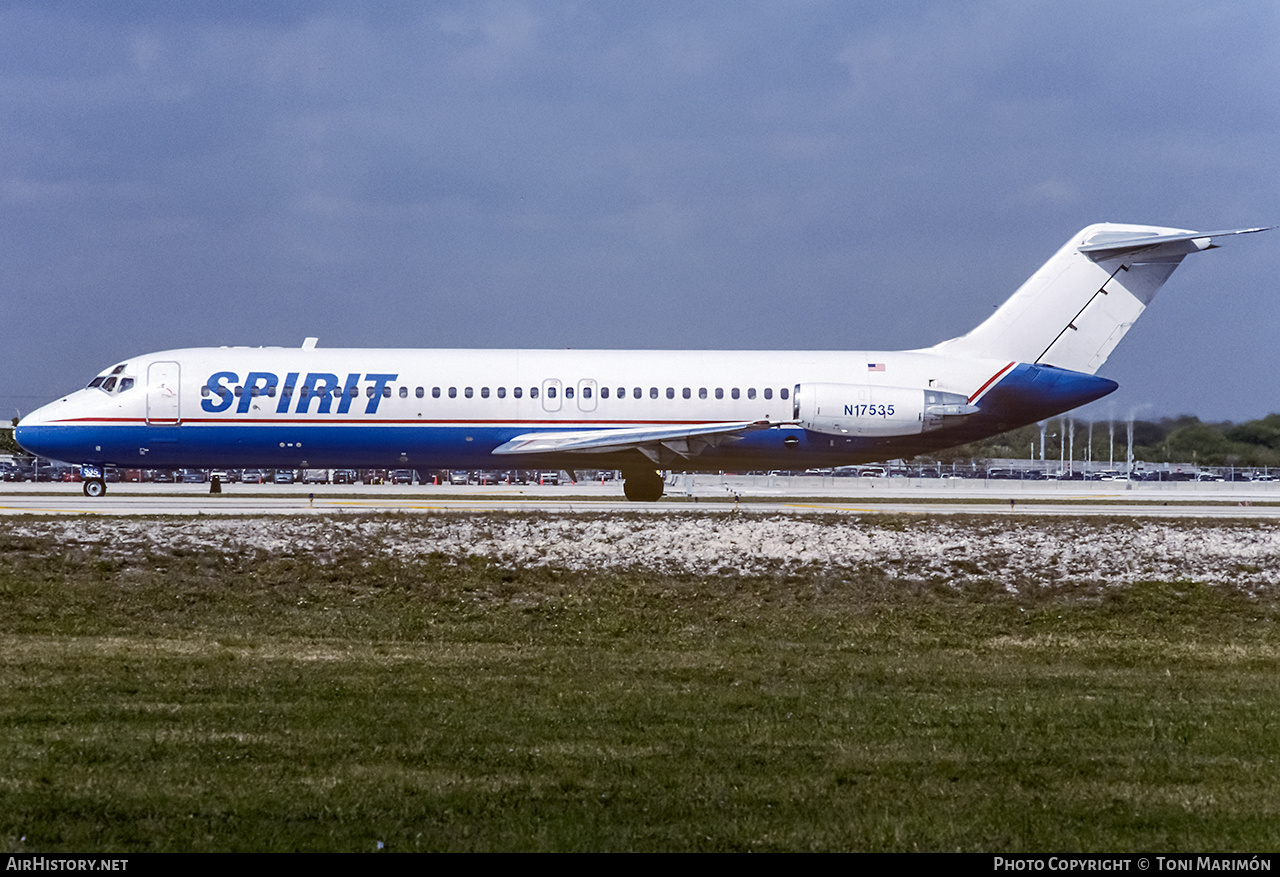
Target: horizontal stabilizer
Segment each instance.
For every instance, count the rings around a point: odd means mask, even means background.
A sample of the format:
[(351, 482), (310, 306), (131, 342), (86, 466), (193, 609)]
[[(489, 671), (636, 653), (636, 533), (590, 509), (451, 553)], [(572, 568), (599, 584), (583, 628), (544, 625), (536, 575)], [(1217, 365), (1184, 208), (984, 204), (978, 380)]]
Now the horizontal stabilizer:
[(1102, 232), (1091, 237), (1086, 244), (1079, 247), (1078, 250), (1097, 262), (1120, 257), (1131, 258), (1136, 261), (1179, 257), (1216, 246), (1211, 240), (1216, 237), (1255, 233), (1270, 230), (1275, 227), (1258, 227), (1207, 232), (1186, 232), (1175, 234), (1163, 234), (1112, 232)]
[(666, 426), (528, 433), (514, 438), (492, 451), (496, 455), (567, 453), (607, 453), (636, 450), (656, 461), (665, 451), (687, 459), (706, 449), (735, 438), (745, 433), (781, 425), (771, 421), (750, 421), (694, 425), (686, 424)]

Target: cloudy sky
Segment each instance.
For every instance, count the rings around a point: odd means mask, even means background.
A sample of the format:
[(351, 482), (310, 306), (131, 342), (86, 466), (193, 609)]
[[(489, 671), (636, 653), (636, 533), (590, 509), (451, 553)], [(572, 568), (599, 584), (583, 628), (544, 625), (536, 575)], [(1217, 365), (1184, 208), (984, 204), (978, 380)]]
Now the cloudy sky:
[[(1271, 0), (1123, 2), (598, 2), (39, 2), (0, 2), (0, 402), (8, 419), (83, 384), (102, 368), (135, 354), (190, 345), (297, 345), (313, 334), (322, 346), (894, 349), (927, 346), (976, 326), (1076, 230), (1095, 221), (1137, 222), (1208, 230), (1280, 223), (1280, 5)], [(1197, 414), (1205, 419), (1247, 420), (1280, 410), (1280, 230), (1241, 238), (1185, 262), (1101, 372), (1123, 386), (1085, 416)]]

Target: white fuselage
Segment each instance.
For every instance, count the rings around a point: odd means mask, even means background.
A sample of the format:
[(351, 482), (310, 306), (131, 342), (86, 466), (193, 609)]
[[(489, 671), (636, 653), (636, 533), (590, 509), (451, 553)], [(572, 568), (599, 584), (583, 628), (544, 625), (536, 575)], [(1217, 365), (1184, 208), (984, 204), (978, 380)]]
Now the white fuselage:
[[(62, 426), (77, 436), (74, 448), (50, 448), (79, 462), (128, 466), (231, 465), (401, 465), (424, 468), (476, 465), (587, 464), (579, 458), (500, 459), (491, 450), (518, 435), (540, 430), (593, 430), (758, 421), (780, 425), (772, 432), (804, 431), (795, 423), (796, 386), (811, 383), (846, 385), (874, 393), (881, 388), (921, 388), (974, 399), (1011, 363), (943, 355), (933, 352), (477, 350), (218, 348), (165, 351), (132, 358), (103, 372), (104, 381), (49, 404), (23, 419), (23, 435), (31, 441), (41, 426)], [(804, 466), (814, 459), (780, 443), (772, 465)], [(675, 468), (721, 468), (720, 452), (692, 456)], [(839, 459), (866, 459), (867, 442), (841, 443)], [(826, 461), (837, 446), (834, 441), (813, 449)], [(376, 448), (369, 447), (370, 430), (377, 430)]]

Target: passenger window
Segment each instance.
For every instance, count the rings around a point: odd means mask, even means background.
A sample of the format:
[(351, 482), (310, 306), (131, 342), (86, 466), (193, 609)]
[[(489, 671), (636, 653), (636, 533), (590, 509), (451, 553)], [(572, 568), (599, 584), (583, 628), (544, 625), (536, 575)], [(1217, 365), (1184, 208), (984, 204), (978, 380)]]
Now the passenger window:
[[(237, 386), (234, 390), (234, 395), (238, 398), (243, 396), (243, 386)], [(103, 386), (109, 390), (114, 386), (115, 382), (114, 378), (108, 380), (107, 384)], [(306, 390), (304, 387), (303, 393), (305, 396)]]
[[(358, 396), (358, 387), (354, 386), (348, 387), (347, 394), (352, 400)], [(285, 396), (289, 395), (287, 387), (286, 389)]]
[(502, 399), (506, 397), (506, 391), (505, 387), (497, 387), (496, 392), (497, 398)]
[(436, 399), (440, 398), (441, 393), (440, 389), (441, 388), (437, 386), (432, 388), (432, 398), (436, 398)]
[(209, 387), (207, 385), (201, 387), (201, 396), (206, 398), (210, 396), (211, 394)]
[(420, 399), (424, 398), (425, 394), (423, 387), (417, 387), (415, 391), (415, 397)]
[(274, 398), (276, 395), (276, 388), (273, 384), (272, 386), (268, 387), (266, 391), (266, 395), (270, 398)]
[(448, 390), (448, 396), (452, 399), (457, 397), (457, 389), (454, 387), (450, 387)]
[(384, 386), (383, 391), (383, 397), (388, 399), (391, 395), (391, 387), (387, 386)]
[(480, 394), (481, 398), (489, 398), (489, 387), (482, 387), (480, 390)]
[(609, 387), (602, 387), (600, 393), (601, 391), (601, 398), (605, 399), (609, 398)]
[(523, 390), (524, 389), (518, 386), (513, 388), (513, 397), (519, 400), (522, 396)]
[(666, 390), (666, 398), (670, 400), (675, 398), (675, 389), (669, 386)]
[(789, 393), (787, 389), (783, 387), (779, 392), (780, 399), (784, 400), (788, 399)]
[(464, 395), (467, 399), (472, 398), (474, 393), (473, 388), (467, 386), (464, 390)]
[(708, 392), (706, 388), (699, 388), (698, 395), (699, 399), (704, 400), (708, 398)]
[(547, 398), (556, 398), (557, 394), (556, 387), (554, 385), (546, 387)]
[(407, 386), (401, 386), (399, 389), (399, 394), (400, 398), (408, 398), (408, 390)]
[(764, 399), (768, 400), (772, 399), (772, 388), (765, 388), (763, 391), (763, 395)]
[(756, 398), (756, 392), (755, 388), (749, 388), (747, 391), (747, 396), (748, 400)]
[(685, 387), (682, 391), (682, 398), (686, 399), (686, 400), (691, 398), (691, 392), (690, 388)]
[(588, 399), (592, 398), (592, 388), (589, 386), (584, 386), (582, 389), (582, 397)]
[(641, 399), (643, 395), (642, 388), (636, 387), (633, 391), (633, 398), (637, 399)]
[[(366, 388), (366, 394), (367, 398), (372, 398), (374, 395), (374, 388), (371, 386)], [(306, 396), (306, 389), (307, 388), (303, 387), (300, 395)]]
[(538, 398), (539, 392), (539, 388), (535, 386), (530, 388), (529, 395), (531, 399)]
[(724, 398), (724, 392), (722, 388), (716, 388), (715, 393), (715, 399), (719, 400)]
[[(260, 394), (260, 389), (256, 385), (251, 388), (250, 393), (251, 397), (257, 398)], [(123, 381), (122, 384), (123, 387)]]
[(659, 394), (658, 392), (658, 388), (654, 387), (650, 387), (650, 399), (657, 399)]
[[(574, 397), (574, 388), (571, 386), (565, 388), (565, 392), (564, 394), (566, 399), (570, 399)], [(554, 395), (554, 392), (551, 393)]]
[(740, 392), (738, 388), (732, 388), (731, 393), (731, 397), (736, 400), (740, 398)]

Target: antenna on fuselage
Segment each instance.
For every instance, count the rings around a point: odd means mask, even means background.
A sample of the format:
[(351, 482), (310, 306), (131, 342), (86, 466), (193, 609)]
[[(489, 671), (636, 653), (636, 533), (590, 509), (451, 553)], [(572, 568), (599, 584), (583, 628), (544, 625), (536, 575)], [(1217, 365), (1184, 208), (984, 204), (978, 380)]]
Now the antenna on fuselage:
[(314, 350), (318, 342), (318, 337), (308, 337), (305, 338), (301, 349), (306, 350)]

